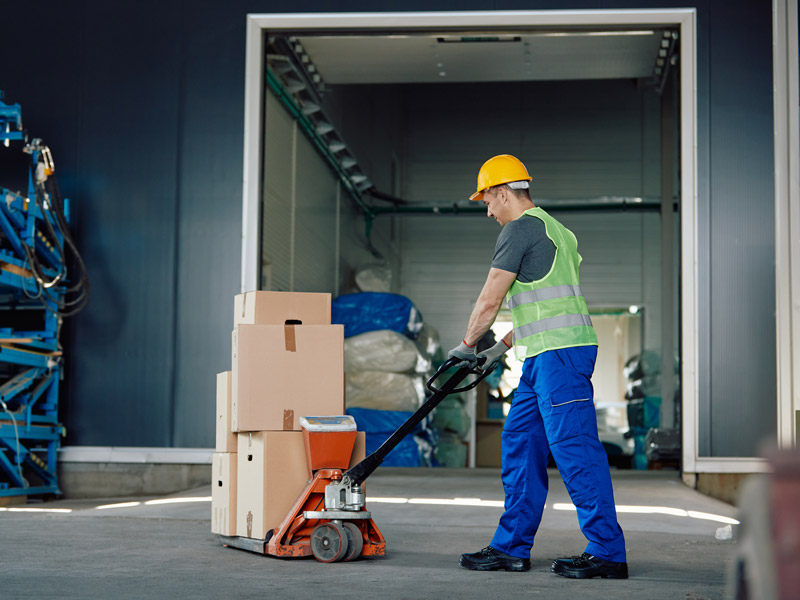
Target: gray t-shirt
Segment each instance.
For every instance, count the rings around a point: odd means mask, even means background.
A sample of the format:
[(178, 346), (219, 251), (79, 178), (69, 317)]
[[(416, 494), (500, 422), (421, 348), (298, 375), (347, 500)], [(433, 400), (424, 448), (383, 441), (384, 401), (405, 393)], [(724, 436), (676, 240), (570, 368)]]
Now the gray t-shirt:
[(523, 216), (506, 224), (499, 234), (491, 267), (500, 269), (517, 274), (517, 279), (522, 282), (531, 282), (541, 279), (547, 275), (551, 268), (556, 255), (556, 247), (552, 240), (547, 236), (544, 222), (539, 218), (528, 215)]

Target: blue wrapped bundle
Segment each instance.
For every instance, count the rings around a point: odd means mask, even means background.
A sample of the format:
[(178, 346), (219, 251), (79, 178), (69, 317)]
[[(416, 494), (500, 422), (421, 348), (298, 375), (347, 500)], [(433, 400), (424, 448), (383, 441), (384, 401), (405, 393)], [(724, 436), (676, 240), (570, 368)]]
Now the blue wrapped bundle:
[[(381, 464), (382, 466), (393, 467), (420, 467), (420, 455), (418, 447), (413, 435), (409, 435), (404, 439), (389, 453)], [(391, 432), (384, 433), (366, 433), (366, 454), (368, 455), (377, 450), (391, 434)]]
[[(377, 450), (413, 413), (406, 411), (391, 411), (357, 408), (348, 408), (346, 413), (354, 417), (358, 431), (364, 431), (366, 439), (366, 454), (368, 455)], [(405, 437), (386, 457), (382, 463), (383, 466), (406, 467), (430, 466), (432, 449), (428, 447), (428, 452), (422, 452), (423, 446), (428, 446), (428, 429), (418, 425), (413, 432)]]
[(332, 303), (332, 324), (344, 324), (344, 334), (346, 338), (368, 332), (388, 329), (402, 334), (415, 340), (423, 325), (422, 316), (408, 297), (396, 294), (373, 292), (364, 292), (339, 296)]

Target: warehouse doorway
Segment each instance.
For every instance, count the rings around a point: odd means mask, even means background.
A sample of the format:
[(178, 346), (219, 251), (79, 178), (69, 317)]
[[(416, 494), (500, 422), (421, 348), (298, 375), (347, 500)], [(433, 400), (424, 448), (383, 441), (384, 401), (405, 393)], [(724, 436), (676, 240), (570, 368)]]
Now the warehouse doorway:
[[(568, 40), (579, 44), (613, 36), (641, 42), (644, 32), (657, 31), (660, 36), (672, 28), (680, 34), (680, 96), (675, 113), (680, 115), (679, 154), (679, 193), (682, 270), (680, 276), (684, 298), (674, 304), (683, 303), (683, 396), (686, 402), (684, 414), (693, 415), (696, 406), (694, 372), (696, 342), (693, 310), (694, 282), (695, 141), (696, 137), (694, 86), (694, 10), (664, 11), (527, 11), (472, 13), (409, 13), (298, 15), (251, 15), (248, 20), (244, 191), (242, 289), (256, 289), (264, 276), (262, 259), (263, 217), (259, 212), (264, 194), (265, 165), (263, 139), (264, 103), (280, 101), (280, 87), (274, 87), (266, 68), (271, 58), (265, 50), (272, 34), (280, 33), (302, 61), (313, 63), (324, 85), (323, 74), (349, 62), (338, 43), (358, 45), (359, 57), (381, 56), (377, 69), (368, 61), (360, 63), (361, 86), (382, 82), (420, 77), (420, 63), (406, 69), (403, 63), (386, 63), (386, 56), (402, 56), (404, 52), (386, 50), (406, 43), (409, 54), (418, 53), (431, 67), (424, 75), (431, 83), (450, 78), (454, 97), (477, 70), (488, 70), (479, 47), (525, 45), (528, 34), (537, 33), (540, 40)], [(340, 166), (355, 175), (337, 187), (336, 203), (353, 188), (371, 184), (374, 174), (357, 163)], [(470, 181), (474, 176), (474, 160), (466, 167), (455, 165), (452, 171)], [(294, 221), (288, 239), (300, 232), (294, 215), (301, 208), (293, 202), (287, 205)], [(396, 193), (397, 172), (382, 176), (389, 181), (388, 191)], [(337, 221), (335, 232), (325, 232), (339, 239), (345, 235), (345, 225)], [(515, 67), (516, 78), (529, 67), (521, 51), (522, 62)], [(317, 132), (326, 129), (326, 122), (307, 120)], [(455, 48), (459, 50), (463, 63), (453, 62)], [(414, 265), (430, 262), (431, 253), (426, 254)], [(621, 201), (646, 203), (646, 199), (631, 197)], [(295, 145), (298, 128), (288, 131)], [(274, 281), (276, 271), (271, 265), (267, 276)], [(290, 267), (287, 281), (296, 276), (296, 268)], [(590, 58), (598, 54), (587, 49), (582, 56)], [(314, 71), (310, 71), (310, 80), (302, 83), (314, 85)], [(430, 44), (414, 46), (427, 36)], [(297, 181), (286, 184), (288, 189), (300, 185)], [(484, 259), (474, 261), (484, 270)], [(665, 202), (672, 212), (672, 198)], [(290, 249), (286, 260), (294, 260)], [(462, 167), (470, 172), (456, 173)], [(693, 457), (695, 448), (687, 446)], [(447, 103), (447, 93), (440, 100)], [(290, 159), (298, 157), (295, 149)], [(695, 436), (687, 431), (689, 441)], [(336, 145), (329, 140), (328, 149)], [(363, 156), (347, 158), (363, 160)], [(426, 54), (435, 45), (435, 52)]]

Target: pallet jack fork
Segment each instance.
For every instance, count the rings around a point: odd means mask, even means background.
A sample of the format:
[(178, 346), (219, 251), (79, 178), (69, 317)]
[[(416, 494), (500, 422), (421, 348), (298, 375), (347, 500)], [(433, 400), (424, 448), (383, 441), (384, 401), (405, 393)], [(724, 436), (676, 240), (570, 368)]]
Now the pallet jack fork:
[[(386, 542), (367, 509), (362, 484), (380, 465), (391, 450), (427, 416), (447, 395), (471, 390), (490, 373), (477, 367), (461, 367), (438, 389), (433, 383), (446, 371), (459, 363), (459, 359), (448, 359), (426, 383), (431, 394), (422, 406), (375, 451), (355, 466), (347, 470), (356, 436), (356, 425), (352, 416), (305, 417), (301, 419), (309, 471), (314, 475), (281, 524), (268, 532), (265, 540), (234, 536), (217, 536), (219, 542), (225, 545), (263, 554), (287, 558), (314, 556), (320, 562), (350, 561), (360, 557), (385, 556)], [(477, 376), (473, 381), (460, 388), (456, 387), (470, 374)]]

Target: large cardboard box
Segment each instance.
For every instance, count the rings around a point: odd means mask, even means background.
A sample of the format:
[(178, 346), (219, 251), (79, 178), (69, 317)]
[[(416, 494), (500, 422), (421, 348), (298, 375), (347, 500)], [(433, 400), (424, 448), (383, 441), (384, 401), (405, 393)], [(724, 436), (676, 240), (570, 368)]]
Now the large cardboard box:
[(300, 430), (299, 418), (303, 416), (316, 415), (323, 416), (344, 414), (344, 327), (340, 325), (237, 325), (233, 331), (232, 384), (232, 410), (231, 423), (232, 431)]
[(234, 326), (240, 324), (273, 324), (282, 325), (288, 322), (301, 323), (305, 325), (318, 325), (331, 324), (331, 295), (326, 293), (275, 292), (269, 291), (252, 291), (242, 294), (236, 295), (234, 301)]
[[(262, 431), (238, 434), (238, 480), (236, 532), (238, 536), (263, 539), (269, 530), (279, 527), (308, 483), (308, 472), (302, 431)], [(358, 432), (351, 459), (351, 467), (365, 457), (365, 437), (363, 432)]]
[(216, 400), (216, 452), (229, 453), (233, 453), (237, 452), (237, 441), (236, 436), (231, 429), (231, 410), (232, 400), (231, 391), (232, 371), (226, 371), (217, 375)]
[(213, 453), (212, 460), (212, 533), (228, 536), (235, 536), (237, 524), (236, 514), (237, 500), (237, 453)]

